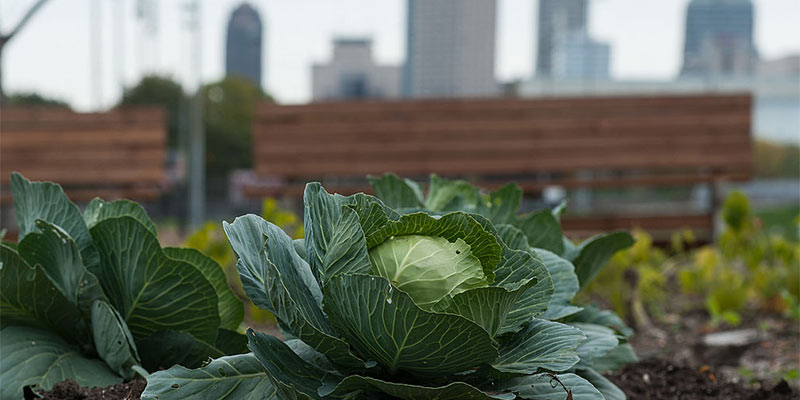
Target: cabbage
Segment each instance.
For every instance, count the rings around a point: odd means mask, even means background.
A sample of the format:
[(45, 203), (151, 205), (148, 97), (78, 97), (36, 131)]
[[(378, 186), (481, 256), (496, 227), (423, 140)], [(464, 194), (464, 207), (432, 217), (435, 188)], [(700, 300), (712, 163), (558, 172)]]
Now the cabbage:
[(372, 273), (386, 278), (397, 288), (405, 292), (422, 308), (429, 308), (446, 297), (451, 297), (472, 288), (488, 285), (479, 260), (472, 255), (470, 246), (460, 238), (453, 243), (443, 238), (417, 235), (392, 237), (368, 252), (372, 265)]

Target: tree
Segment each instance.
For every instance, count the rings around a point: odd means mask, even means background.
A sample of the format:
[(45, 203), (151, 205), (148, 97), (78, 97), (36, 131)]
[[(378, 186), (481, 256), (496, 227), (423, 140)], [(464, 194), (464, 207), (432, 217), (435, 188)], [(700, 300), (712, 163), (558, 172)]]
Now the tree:
[(47, 107), (56, 107), (71, 108), (67, 102), (57, 99), (45, 97), (37, 93), (31, 92), (27, 92), (25, 93), (16, 93), (11, 95), (6, 98), (6, 103), (10, 106), (24, 106)]
[(204, 124), (205, 122), (207, 173), (210, 178), (223, 178), (232, 170), (236, 168), (250, 168), (252, 164), (251, 135), (254, 109), (259, 102), (272, 100), (260, 88), (247, 79), (236, 77), (226, 77), (225, 79), (203, 86), (203, 93), (205, 97)]
[(185, 101), (185, 96), (182, 88), (180, 84), (168, 77), (152, 76), (145, 76), (137, 85), (130, 88), (126, 88), (119, 106), (130, 106), (155, 105), (164, 107), (168, 116), (168, 146), (173, 149), (177, 148), (179, 143), (181, 112), (182, 103)]
[(11, 39), (18, 34), (20, 30), (24, 27), (33, 16), (48, 0), (37, 0), (27, 11), (16, 25), (11, 30), (11, 31), (5, 34), (0, 33), (0, 104), (4, 103), (5, 96), (2, 83), (2, 57), (4, 48)]

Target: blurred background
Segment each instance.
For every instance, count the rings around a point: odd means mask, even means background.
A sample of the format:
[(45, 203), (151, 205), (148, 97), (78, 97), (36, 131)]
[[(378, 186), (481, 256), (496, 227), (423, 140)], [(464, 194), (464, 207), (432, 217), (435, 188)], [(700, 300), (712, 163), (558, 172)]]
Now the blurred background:
[[(254, 181), (287, 181), (285, 176), (248, 172), (253, 170), (253, 114), (261, 104), (273, 102), (278, 105), (354, 101), (398, 101), (420, 99), (520, 98), (525, 99), (626, 96), (655, 96), (744, 93), (752, 95), (751, 128), (755, 178), (741, 186), (759, 206), (796, 204), (798, 200), (800, 114), (800, 4), (795, 0), (676, 0), (653, 2), (617, 0), (382, 1), (285, 1), (3, 0), (0, 4), (1, 60), (3, 107), (65, 107), (79, 113), (101, 113), (127, 106), (154, 105), (162, 108), (166, 132), (165, 160), (154, 213), (173, 217), (180, 227), (190, 219), (195, 227), (207, 217), (218, 218), (258, 206), (258, 201), (244, 192)], [(557, 197), (572, 196), (577, 208), (600, 207), (603, 198), (586, 190), (561, 191), (557, 185), (545, 191)], [(336, 179), (320, 172), (307, 174), (305, 180)], [(6, 157), (3, 183), (16, 166)], [(704, 204), (702, 188), (688, 194)]]
[[(800, 298), (800, 3), (796, 0), (294, 0), (0, 0), (0, 227), (13, 240), (16, 222), (8, 186), (12, 170), (34, 180), (56, 180), (79, 206), (94, 197), (130, 198), (143, 203), (158, 224), (162, 242), (196, 247), (218, 260), (243, 299), (231, 252), (218, 222), (248, 212), (260, 213), (295, 237), (302, 237), (302, 192), (305, 181), (320, 181), (332, 192), (372, 191), (365, 176), (393, 172), (427, 185), (430, 173), (495, 189), (512, 180), (524, 188), (523, 212), (567, 203), (561, 226), (576, 241), (598, 232), (622, 229), (635, 231), (636, 246), (617, 255), (590, 289), (589, 299), (609, 303), (641, 332), (637, 352), (725, 366), (741, 379), (784, 378), (798, 382)], [(703, 344), (704, 335), (720, 326), (744, 328), (733, 344)], [(269, 321), (269, 315), (249, 305), (248, 321)]]

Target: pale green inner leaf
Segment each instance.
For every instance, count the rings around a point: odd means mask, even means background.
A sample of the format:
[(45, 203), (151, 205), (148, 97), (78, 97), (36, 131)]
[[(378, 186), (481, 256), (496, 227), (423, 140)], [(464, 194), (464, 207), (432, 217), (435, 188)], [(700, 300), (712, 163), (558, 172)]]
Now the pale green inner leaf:
[(453, 243), (444, 238), (418, 235), (404, 235), (390, 238), (369, 252), (373, 273), (389, 280), (394, 286), (408, 294), (419, 307), (428, 308), (447, 297), (451, 297), (470, 289), (488, 285), (480, 262), (471, 252), (470, 246), (459, 238)]

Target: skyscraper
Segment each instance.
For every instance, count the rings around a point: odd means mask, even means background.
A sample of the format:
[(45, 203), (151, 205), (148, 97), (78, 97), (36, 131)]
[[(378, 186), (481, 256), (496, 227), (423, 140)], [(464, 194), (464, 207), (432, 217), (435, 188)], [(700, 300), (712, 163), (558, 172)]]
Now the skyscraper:
[(496, 0), (408, 0), (407, 56), (403, 79), (403, 94), (408, 97), (470, 97), (495, 95), (499, 93), (499, 87), (494, 76)]
[(749, 75), (755, 71), (758, 59), (753, 40), (753, 6), (750, 0), (692, 0), (687, 9), (683, 66), (681, 72), (681, 76), (696, 76), (709, 77), (716, 76)]
[(226, 76), (237, 76), (247, 78), (260, 87), (262, 82), (262, 23), (258, 12), (247, 3), (243, 3), (234, 10), (228, 22), (226, 48)]
[(610, 78), (610, 45), (593, 39), (584, 31), (577, 30), (567, 34), (564, 38), (560, 39), (551, 54), (551, 71), (550, 78), (556, 79), (579, 80), (606, 80)]
[(539, 0), (538, 27), (538, 39), (536, 65), (536, 76), (547, 78), (551, 77), (553, 70), (553, 54), (560, 41), (565, 40), (571, 32), (585, 32), (587, 28), (587, 0)]
[(374, 60), (371, 52), (372, 41), (367, 38), (339, 38), (334, 41), (333, 58), (325, 64), (314, 64), (312, 68), (312, 96), (314, 100), (351, 99), (386, 98), (399, 98), (401, 86), (401, 72), (399, 66), (377, 65)]

